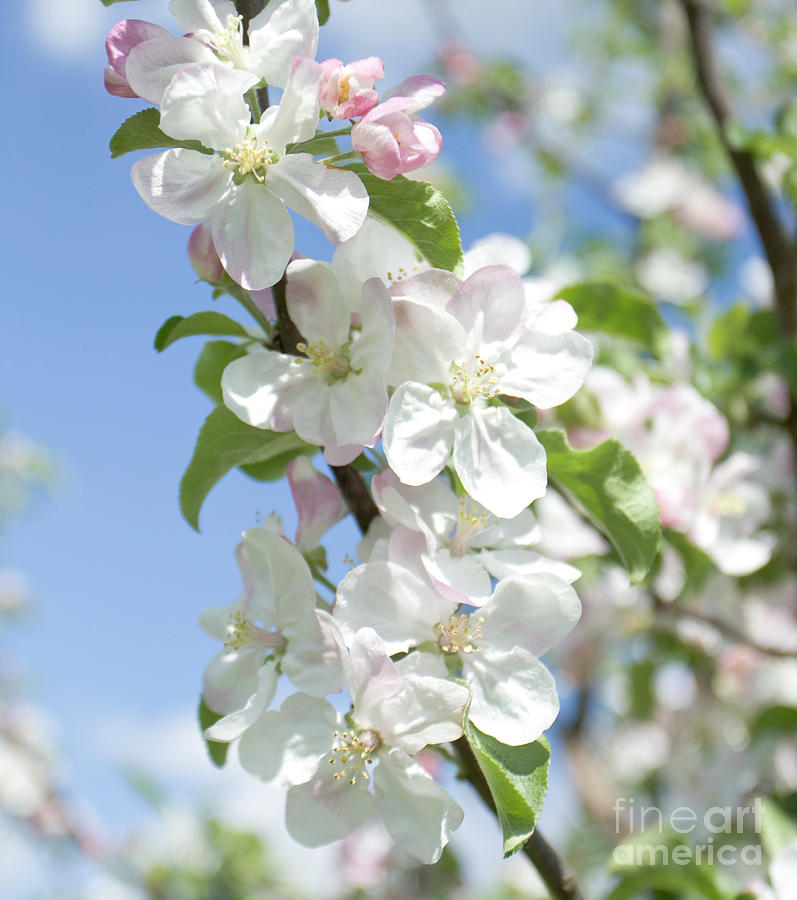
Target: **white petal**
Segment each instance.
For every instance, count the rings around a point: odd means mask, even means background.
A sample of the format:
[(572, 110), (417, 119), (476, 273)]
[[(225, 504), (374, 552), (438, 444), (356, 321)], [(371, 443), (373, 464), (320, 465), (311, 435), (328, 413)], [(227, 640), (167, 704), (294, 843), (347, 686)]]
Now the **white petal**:
[(456, 603), (469, 603), (473, 605), (480, 605), (487, 600), (492, 591), (491, 578), (481, 563), (472, 556), (452, 557), (448, 549), (443, 549), (432, 555), (424, 555), (421, 561), (428, 576), (433, 582), (436, 589), (443, 596)]
[(282, 277), (294, 248), (294, 234), (290, 217), (282, 202), (268, 187), (248, 178), (244, 182), (233, 187), (214, 213), (212, 220), (212, 235), (214, 244), (224, 268), (237, 283), (249, 290), (260, 290), (274, 284)]
[(333, 616), (340, 626), (349, 646), (360, 628), (373, 627), (384, 642), (388, 654), (406, 651), (411, 646), (436, 637), (434, 626), (437, 622), (447, 621), (456, 608), (407, 571), (392, 563), (375, 562), (353, 569), (339, 585)]
[(303, 59), (296, 66), (291, 73), (278, 106), (269, 107), (264, 113), (258, 128), (258, 135), (268, 140), (276, 152), (282, 153), (288, 144), (309, 140), (314, 136), (319, 118), (319, 105), (318, 94), (322, 73), (320, 65), (311, 59)]
[(153, 211), (170, 220), (185, 225), (195, 225), (206, 220), (230, 187), (232, 179), (230, 172), (217, 157), (186, 149), (173, 149), (158, 154), (147, 156), (135, 162), (131, 169), (131, 176), (134, 186), (144, 201)]
[(228, 365), (222, 375), (221, 384), (225, 405), (243, 421), (256, 427), (281, 431), (291, 430), (292, 425), (292, 406), (303, 377), (307, 374), (306, 367), (297, 364), (295, 358), (272, 351), (251, 352)]
[(205, 29), (215, 32), (223, 30), (229, 16), (237, 17), (237, 12), (231, 0), (170, 0), (169, 8), (176, 20), (178, 27), (184, 32), (192, 32)]
[(318, 777), (313, 780), (290, 789), (286, 801), (286, 827), (291, 836), (302, 845), (309, 847), (318, 847), (346, 837), (370, 817), (373, 804), (373, 799), (363, 778), (358, 778), (354, 786), (345, 778), (333, 779), (333, 766), (321, 767)]
[(249, 22), (249, 41), (251, 57), (251, 68), (273, 85), (283, 88), (287, 82), (296, 56), (315, 59), (319, 28), (314, 0), (285, 0), (278, 2), (273, 1)]
[(315, 614), (321, 634), (309, 633), (305, 638), (291, 637), (282, 661), (282, 669), (296, 687), (307, 694), (320, 697), (340, 692), (344, 687), (346, 682), (345, 671), (346, 650), (342, 635), (338, 626), (327, 612), (316, 609)]
[(243, 708), (257, 689), (259, 674), (265, 655), (264, 651), (251, 649), (240, 652), (229, 651), (225, 648), (212, 658), (204, 670), (202, 695), (208, 708), (220, 715), (225, 715)]
[(298, 259), (291, 262), (287, 270), (286, 301), (291, 318), (304, 339), (310, 344), (322, 339), (331, 350), (336, 351), (349, 339), (351, 312), (354, 301), (342, 291), (335, 271), (329, 263), (308, 259)]
[(487, 352), (513, 342), (522, 327), (525, 310), (525, 296), (522, 284), (517, 274), (507, 266), (489, 266), (477, 271), (466, 280), (449, 302), (447, 309), (463, 326), (473, 344), (479, 348), (486, 348)]
[(379, 732), (386, 744), (398, 747), (412, 755), (429, 745), (456, 740), (462, 735), (464, 714), (469, 698), (469, 690), (462, 685), (452, 681), (435, 677), (421, 677), (407, 676), (404, 690), (384, 700), (378, 708), (373, 709), (369, 725)]
[(180, 140), (198, 140), (206, 146), (218, 150), (231, 148), (243, 139), (250, 121), (250, 110), (243, 97), (244, 93), (257, 82), (256, 76), (236, 69), (231, 69), (212, 63), (194, 63), (180, 68), (170, 81), (163, 94), (160, 127), (167, 134)]
[(388, 375), (388, 384), (399, 385), (406, 381), (425, 383), (446, 383), (449, 377), (451, 362), (458, 358), (467, 340), (467, 335), (461, 324), (451, 315), (439, 306), (418, 301), (413, 297), (397, 297), (395, 291), (391, 290), (395, 311), (396, 333), (393, 357)]
[(239, 744), (239, 759), (244, 769), (265, 782), (280, 787), (304, 783), (313, 777), (321, 761), (327, 757), (334, 743), (334, 732), (341, 723), (341, 718), (327, 701), (300, 693), (289, 696), (279, 709), (266, 712), (245, 732)]
[(400, 386), (391, 399), (385, 424), (383, 442), (389, 465), (405, 485), (420, 485), (431, 481), (441, 470), (448, 460), (454, 440), (454, 426), (458, 416), (453, 404), (445, 400), (438, 391), (423, 384), (412, 382), (406, 382)]
[(350, 694), (354, 706), (363, 719), (358, 718), (358, 723), (365, 727), (372, 727), (369, 717), (371, 709), (376, 708), (389, 697), (402, 690), (405, 683), (387, 654), (385, 644), (373, 628), (366, 627), (358, 630), (351, 642), (348, 677)]
[(504, 407), (489, 407), (482, 409), (473, 408), (457, 422), (453, 451), (454, 466), (468, 494), (497, 516), (510, 519), (517, 515), (534, 500), (545, 494), (547, 479), (545, 451), (532, 430), (516, 418)]
[(472, 695), (469, 717), (481, 731), (508, 745), (520, 745), (534, 741), (552, 724), (558, 713), (559, 705), (553, 677), (537, 659), (520, 647), (508, 652), (472, 653), (464, 657), (466, 676)]
[(276, 662), (270, 660), (259, 669), (257, 690), (247, 701), (243, 708), (230, 713), (205, 730), (204, 737), (208, 740), (227, 742), (237, 739), (252, 725), (271, 702), (276, 691), (278, 676), (276, 669)]
[(368, 194), (360, 179), (353, 172), (329, 167), (314, 161), (310, 154), (298, 153), (284, 156), (269, 169), (268, 178), (273, 189), (288, 206), (320, 227), (329, 240), (336, 244), (346, 240), (356, 233), (366, 216), (369, 203)]
[(530, 268), (532, 259), (530, 250), (527, 243), (512, 235), (496, 232), (474, 242), (464, 256), (465, 277), (469, 276), (482, 267), (493, 265), (504, 265), (510, 267), (519, 275), (524, 275)]
[(342, 273), (344, 277), (356, 283), (363, 283), (372, 277), (379, 277), (386, 285), (411, 274), (427, 264), (419, 261), (413, 245), (394, 228), (368, 215), (355, 236), (339, 246), (333, 256), (333, 266)]
[(544, 556), (523, 548), (514, 549), (484, 550), (479, 555), (479, 560), (493, 577), (500, 579), (513, 575), (551, 574), (571, 584), (580, 578), (581, 574), (580, 570), (570, 564)]
[(581, 604), (575, 591), (569, 584), (552, 574), (512, 576), (501, 581), (491, 599), (480, 610), (485, 647), (501, 651), (509, 651), (516, 647), (522, 647), (534, 656), (541, 656), (565, 637), (578, 622), (581, 614)]
[(454, 801), (414, 759), (399, 751), (381, 757), (375, 779), (375, 799), (376, 809), (389, 833), (396, 843), (424, 863), (431, 864), (438, 861), (452, 831), (459, 827), (464, 817), (463, 811)]
[(189, 38), (170, 35), (141, 42), (132, 49), (125, 64), (125, 77), (132, 88), (141, 98), (160, 106), (165, 91), (175, 74), (187, 64), (200, 62), (215, 63), (216, 58), (212, 51), (199, 41)]
[(360, 375), (350, 374), (345, 380), (331, 385), (329, 393), (329, 409), (335, 434), (340, 444), (353, 443), (368, 446), (374, 445), (382, 428), (388, 408), (388, 397), (384, 382), (379, 374), (365, 372)]
[(556, 335), (535, 332), (529, 334), (519, 341), (512, 353), (512, 365), (500, 382), (501, 391), (511, 396), (522, 397), (542, 409), (549, 409), (566, 401), (580, 388), (592, 364), (594, 349), (589, 340), (574, 331)]

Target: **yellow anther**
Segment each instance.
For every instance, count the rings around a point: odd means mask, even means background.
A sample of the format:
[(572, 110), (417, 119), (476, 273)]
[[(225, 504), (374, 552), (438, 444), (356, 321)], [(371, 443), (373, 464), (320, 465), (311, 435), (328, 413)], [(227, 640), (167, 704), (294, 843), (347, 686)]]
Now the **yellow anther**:
[(258, 182), (264, 183), (268, 166), (275, 161), (277, 155), (270, 145), (268, 139), (260, 139), (254, 134), (250, 134), (245, 139), (235, 146), (224, 151), (224, 165), (229, 168), (235, 168), (240, 175), (252, 174)]
[(474, 643), (482, 638), (482, 632), (481, 625), (484, 618), (479, 618), (475, 626), (471, 627), (470, 617), (465, 614), (451, 616), (447, 624), (437, 623), (436, 628), (440, 633), (438, 644), (441, 650), (447, 654), (481, 652), (481, 648)]

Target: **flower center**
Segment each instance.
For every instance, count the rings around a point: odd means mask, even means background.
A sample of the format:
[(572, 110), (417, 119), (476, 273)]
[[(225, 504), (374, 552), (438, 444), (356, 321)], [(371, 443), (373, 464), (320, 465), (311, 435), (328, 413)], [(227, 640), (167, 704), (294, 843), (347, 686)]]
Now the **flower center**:
[(470, 617), (465, 614), (451, 616), (447, 624), (437, 623), (436, 628), (440, 633), (438, 644), (443, 653), (449, 654), (481, 652), (481, 648), (474, 643), (482, 638), (481, 624), (484, 618), (479, 618), (475, 627), (471, 628)]
[(227, 168), (236, 168), (236, 174), (242, 177), (251, 173), (259, 183), (264, 183), (268, 166), (277, 160), (278, 155), (270, 145), (267, 139), (258, 139), (257, 135), (251, 133), (241, 142), (223, 152), (224, 164)]
[(227, 627), (227, 638), (223, 645), (230, 651), (239, 651), (245, 649), (259, 649), (265, 651), (281, 651), (287, 642), (279, 630), (267, 630), (251, 622), (244, 612), (239, 610), (231, 614)]
[(370, 776), (366, 766), (373, 763), (372, 754), (381, 746), (381, 738), (377, 732), (370, 730), (364, 730), (358, 733), (352, 732), (334, 732), (335, 744), (332, 749), (332, 755), (328, 761), (335, 769), (333, 776), (334, 780), (346, 779), (351, 785), (355, 785), (359, 776), (365, 781), (369, 781)]
[(499, 380), (494, 365), (486, 363), (481, 355), (476, 355), (474, 359), (464, 364), (452, 363), (450, 382), (450, 388), (452, 396), (457, 402), (470, 404), (478, 400), (486, 400), (496, 396), (500, 392), (496, 386)]
[(455, 557), (462, 557), (469, 548), (471, 541), (494, 524), (487, 512), (475, 512), (473, 503), (465, 496), (459, 498), (459, 507), (457, 518), (456, 530), (449, 546), (450, 554)]
[(333, 380), (345, 378), (351, 370), (350, 360), (344, 349), (340, 348), (336, 353), (329, 349), (321, 338), (319, 341), (309, 344), (297, 343), (297, 350), (306, 356), (307, 360), (298, 359), (299, 362), (310, 361), (317, 372)]
[(339, 84), (338, 99), (339, 104), (343, 103), (349, 100), (351, 90), (350, 79), (351, 75), (346, 75), (341, 79)]
[(202, 36), (206, 36), (205, 43), (222, 59), (226, 59), (238, 68), (246, 68), (246, 49), (243, 44), (243, 16), (228, 15), (224, 30), (216, 32), (204, 32)]

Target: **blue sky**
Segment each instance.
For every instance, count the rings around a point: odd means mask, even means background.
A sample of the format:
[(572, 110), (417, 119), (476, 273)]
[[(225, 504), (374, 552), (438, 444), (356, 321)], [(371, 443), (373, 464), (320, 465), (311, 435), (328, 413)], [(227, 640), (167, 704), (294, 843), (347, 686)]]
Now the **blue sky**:
[[(198, 536), (180, 519), (176, 488), (210, 404), (191, 384), (191, 370), (202, 341), (184, 340), (158, 356), (152, 348), (152, 336), (165, 318), (212, 307), (208, 286), (194, 283), (184, 250), (190, 231), (158, 217), (142, 204), (129, 182), (129, 157), (111, 161), (106, 142), (121, 121), (140, 106), (105, 94), (102, 82), (104, 32), (122, 17), (156, 18), (167, 25), (166, 2), (123, 3), (105, 11), (96, 0), (32, 0), (9, 7), (1, 89), (6, 126), (6, 171), (2, 180), (4, 297), (0, 313), (0, 410), (7, 426), (24, 432), (51, 451), (61, 471), (56, 495), (13, 525), (0, 542), (0, 563), (26, 570), (34, 592), (33, 616), (13, 633), (13, 648), (34, 675), (33, 696), (59, 719), (71, 786), (113, 826), (122, 828), (141, 811), (115, 771), (112, 755), (124, 744), (176, 779), (185, 728), (164, 735), (160, 729), (190, 721), (203, 666), (215, 648), (195, 624), (204, 606), (232, 601), (241, 587), (232, 554), (240, 532), (273, 510), (281, 511), (292, 534), (292, 507), (284, 485), (259, 485), (236, 473), (229, 476), (209, 495)], [(355, 0), (333, 5), (332, 24), (323, 33), (319, 58), (334, 55), (349, 59), (376, 54), (385, 58), (388, 85), (422, 69), (434, 46), (418, 2), (410, 4)], [(526, 235), (534, 222), (528, 199), (484, 153), (480, 138), (469, 125), (444, 126), (444, 161), (479, 183), (471, 213), (461, 221), (465, 243), (495, 229)], [(527, 46), (540, 21), (556, 26), (551, 4), (544, 13), (532, 12), (524, 0), (484, 4), (471, 0), (461, 5), (462, 19), (488, 50), (514, 53)], [(337, 530), (329, 556), (339, 573), (357, 538), (351, 525)], [(310, 227), (298, 227), (297, 250), (327, 258), (333, 249)], [(233, 300), (226, 298), (213, 307), (236, 316)]]

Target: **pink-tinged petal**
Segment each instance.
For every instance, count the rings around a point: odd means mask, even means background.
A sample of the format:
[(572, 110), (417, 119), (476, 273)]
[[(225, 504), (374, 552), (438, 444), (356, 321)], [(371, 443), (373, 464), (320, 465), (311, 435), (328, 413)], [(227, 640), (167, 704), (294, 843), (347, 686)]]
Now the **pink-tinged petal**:
[(268, 319), (272, 320), (276, 319), (276, 309), (272, 289), (266, 288), (262, 290), (250, 292), (253, 301), (262, 314)]
[(378, 57), (372, 57), (374, 56), (350, 62), (345, 68), (350, 72), (359, 80), (368, 81), (372, 82), (384, 79), (384, 65), (382, 60)]
[(285, 156), (270, 168), (268, 175), (271, 186), (287, 205), (320, 227), (329, 240), (336, 244), (353, 237), (364, 221), (368, 210), (369, 200), (367, 191), (355, 173), (345, 170), (327, 167), (320, 163), (314, 162), (310, 154), (299, 153)]
[(564, 639), (580, 620), (581, 606), (578, 596), (571, 585), (554, 575), (538, 574), (534, 575), (517, 575), (501, 580), (491, 598), (480, 610), (484, 638), (482, 645), (498, 651), (509, 651), (520, 646), (537, 658)]
[(272, 0), (267, 6), (249, 22), (250, 68), (271, 84), (284, 89), (296, 57), (314, 59), (317, 49), (319, 29), (316, 9), (314, 0)]
[(377, 122), (373, 124), (363, 120), (352, 128), (351, 138), (354, 149), (361, 153), (363, 159), (369, 170), (384, 180), (390, 180), (401, 172), (401, 157), (399, 145), (394, 135), (388, 126)]
[(426, 573), (437, 591), (445, 598), (455, 603), (467, 603), (471, 605), (482, 605), (490, 596), (492, 590), (491, 579), (485, 568), (471, 556), (453, 557), (448, 550), (444, 549), (431, 556), (422, 556), (422, 563)]
[(335, 118), (344, 119), (356, 118), (364, 115), (374, 107), (378, 101), (379, 97), (377, 91), (370, 89), (366, 89), (361, 91), (349, 100), (337, 106)]
[(185, 225), (195, 225), (207, 219), (231, 187), (232, 175), (219, 158), (190, 150), (174, 149), (139, 159), (131, 167), (131, 176), (134, 186), (144, 201), (153, 211), (170, 220)]
[(327, 701), (300, 693), (288, 696), (279, 710), (266, 711), (242, 736), (238, 750), (240, 763), (246, 771), (265, 782), (281, 788), (304, 783), (313, 777), (322, 759), (327, 758), (334, 742), (334, 731), (341, 725), (341, 718)]
[(143, 99), (160, 106), (165, 91), (175, 74), (187, 65), (198, 63), (216, 63), (216, 58), (212, 51), (198, 41), (185, 37), (177, 37), (168, 34), (164, 36), (145, 41), (136, 46), (129, 54), (125, 71), (127, 79), (132, 89)]
[(224, 275), (224, 270), (213, 243), (211, 229), (205, 222), (195, 227), (189, 239), (187, 250), (190, 264), (199, 278), (212, 284), (220, 283)]
[(545, 494), (547, 480), (545, 451), (532, 430), (516, 418), (504, 407), (489, 407), (482, 409), (474, 408), (457, 422), (453, 451), (454, 466), (468, 494), (499, 518), (511, 518), (517, 515), (534, 500)]
[(539, 332), (528, 332), (517, 344), (512, 352), (512, 365), (507, 373), (500, 381), (500, 391), (511, 396), (522, 397), (541, 409), (552, 408), (568, 400), (582, 385), (592, 365), (594, 349), (589, 340), (576, 332), (569, 331), (562, 334), (547, 334)]
[(430, 105), (445, 92), (445, 86), (443, 82), (429, 75), (419, 74), (408, 78), (399, 83), (383, 95), (383, 102), (393, 98), (406, 100), (402, 110), (409, 114), (413, 113)]
[(229, 0), (170, 0), (169, 9), (175, 19), (180, 30), (184, 32), (192, 32), (206, 29), (212, 32), (217, 32), (225, 29), (229, 17), (235, 18), (238, 14), (234, 4)]
[(336, 485), (327, 477), (318, 471), (306, 456), (298, 456), (288, 464), (286, 471), (288, 481), (298, 516), (298, 523), (295, 541), (297, 547), (301, 550), (310, 550), (318, 545), (322, 536), (337, 522), (348, 515), (348, 510)]
[(362, 452), (364, 448), (363, 445), (355, 444), (347, 444), (339, 445), (329, 442), (324, 445), (323, 454), (325, 462), (332, 466), (342, 466), (347, 465), (354, 461)]
[(282, 153), (288, 144), (309, 140), (314, 136), (319, 116), (318, 90), (321, 78), (321, 67), (314, 60), (301, 59), (291, 73), (279, 105), (270, 107), (264, 113), (258, 128), (258, 136), (268, 140), (275, 151)]
[(361, 727), (370, 728), (375, 727), (369, 716), (370, 710), (377, 708), (389, 698), (398, 693), (404, 688), (404, 680), (387, 654), (385, 644), (373, 628), (365, 627), (358, 630), (350, 644), (350, 652), (348, 670), (349, 689), (354, 707), (364, 714), (356, 720)]
[(533, 742), (552, 724), (558, 714), (559, 704), (554, 679), (542, 663), (522, 648), (517, 647), (507, 652), (487, 652), (467, 654), (463, 660), (467, 680), (472, 696), (469, 717), (479, 730), (506, 744), (515, 746)]
[(232, 741), (240, 737), (258, 718), (273, 700), (276, 690), (278, 675), (275, 662), (271, 659), (259, 669), (257, 688), (242, 708), (229, 713), (206, 730), (203, 735), (208, 740), (226, 742)]
[(352, 305), (350, 298), (344, 296), (334, 270), (329, 263), (308, 259), (299, 259), (291, 262), (287, 270), (286, 301), (291, 318), (305, 341), (312, 343), (322, 340), (333, 353), (349, 339), (351, 317), (348, 311)]
[(297, 383), (305, 377), (305, 367), (297, 364), (295, 358), (275, 352), (263, 350), (249, 354), (230, 363), (222, 373), (221, 384), (225, 405), (243, 421), (256, 427), (281, 431), (291, 430), (292, 402), (295, 398)]
[(334, 779), (335, 768), (327, 764), (319, 767), (319, 773), (313, 780), (290, 789), (286, 801), (286, 827), (290, 835), (299, 843), (308, 847), (318, 847), (346, 837), (370, 817), (374, 801), (368, 789), (368, 782), (360, 776), (353, 786), (346, 777)]
[(389, 465), (404, 484), (417, 485), (428, 483), (439, 473), (448, 460), (454, 441), (454, 427), (458, 416), (453, 404), (446, 400), (435, 390), (421, 383), (406, 382), (400, 386), (391, 399), (384, 431), (383, 442)]
[(142, 42), (157, 38), (172, 37), (167, 30), (153, 23), (141, 20), (125, 20), (118, 23), (109, 31), (106, 41), (106, 49), (109, 65), (105, 72), (105, 84), (108, 91), (117, 96), (132, 98), (138, 96), (129, 84), (126, 75), (126, 65), (128, 57), (132, 50)]
[(167, 135), (182, 140), (200, 140), (205, 146), (218, 150), (230, 149), (244, 138), (250, 121), (250, 111), (242, 95), (257, 82), (256, 76), (241, 70), (231, 69), (212, 63), (194, 63), (182, 67), (174, 74), (163, 94), (160, 127)]
[(248, 290), (259, 290), (275, 284), (281, 277), (290, 259), (294, 244), (294, 234), (290, 217), (281, 200), (267, 186), (248, 179), (232, 189), (214, 211), (212, 219), (213, 240), (225, 270), (239, 284)]
[(389, 655), (407, 651), (410, 647), (435, 638), (434, 626), (438, 622), (447, 621), (457, 607), (438, 595), (428, 586), (400, 566), (387, 562), (374, 562), (355, 568), (343, 580), (339, 586), (333, 617), (340, 626), (347, 643), (351, 644), (359, 629), (370, 627), (375, 629), (384, 643), (386, 651)]
[(375, 781), (375, 807), (388, 832), (397, 844), (425, 864), (437, 863), (453, 831), (463, 822), (464, 812), (445, 791), (423, 768), (420, 764), (401, 751), (394, 751), (388, 755), (383, 755)]
[(456, 317), (467, 333), (472, 346), (489, 351), (494, 348), (501, 349), (505, 346), (513, 344), (522, 327), (525, 308), (525, 296), (521, 280), (513, 270), (505, 266), (489, 266), (478, 270), (464, 282), (448, 303), (446, 310)]

